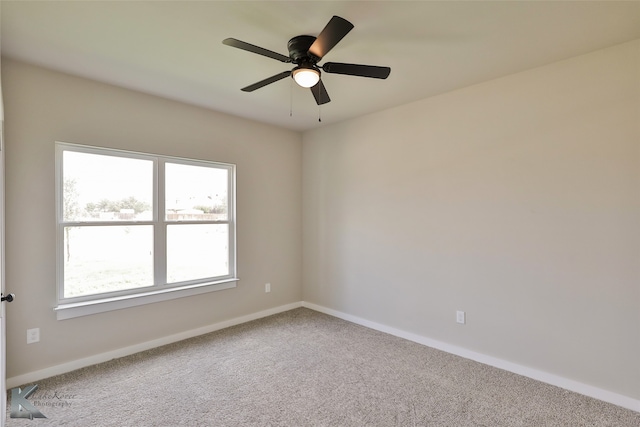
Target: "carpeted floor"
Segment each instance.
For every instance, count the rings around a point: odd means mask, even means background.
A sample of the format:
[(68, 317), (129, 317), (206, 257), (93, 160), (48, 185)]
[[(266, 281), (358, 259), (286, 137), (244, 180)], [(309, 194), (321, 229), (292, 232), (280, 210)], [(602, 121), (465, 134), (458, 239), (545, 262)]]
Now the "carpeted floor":
[(30, 420), (7, 417), (7, 426), (137, 426), (440, 426), (591, 426), (640, 427), (640, 414), (574, 393), (309, 310), (301, 308), (38, 382), (38, 389), (28, 400), (48, 418)]

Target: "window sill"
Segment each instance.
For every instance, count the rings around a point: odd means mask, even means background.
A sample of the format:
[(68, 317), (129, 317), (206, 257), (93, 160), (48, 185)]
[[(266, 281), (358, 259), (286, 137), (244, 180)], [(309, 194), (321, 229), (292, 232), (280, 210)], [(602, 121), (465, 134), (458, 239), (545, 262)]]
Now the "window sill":
[(132, 307), (164, 301), (232, 288), (236, 287), (237, 278), (233, 278), (225, 280), (214, 282), (174, 288), (158, 290), (132, 295), (101, 299), (77, 303), (65, 304), (61, 304), (54, 308), (56, 312), (57, 320), (64, 320), (89, 315)]

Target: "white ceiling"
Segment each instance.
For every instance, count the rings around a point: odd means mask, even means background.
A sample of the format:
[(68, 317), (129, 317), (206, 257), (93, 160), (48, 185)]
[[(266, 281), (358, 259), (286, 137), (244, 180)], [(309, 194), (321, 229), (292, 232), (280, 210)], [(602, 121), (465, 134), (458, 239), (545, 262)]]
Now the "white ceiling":
[[(287, 1), (129, 1), (39, 2), (2, 0), (1, 5), (1, 49), (3, 55), (54, 69), (296, 130), (305, 130), (395, 106), (614, 45), (640, 37), (640, 1), (502, 2), (474, 1)], [(241, 92), (240, 88), (291, 68), (288, 64), (223, 45), (223, 38), (232, 37), (287, 55), (287, 41), (293, 36), (305, 34), (317, 36), (333, 15), (340, 15), (356, 26), (324, 59), (328, 61), (390, 66), (392, 70), (388, 80), (382, 80), (323, 73), (323, 79), (332, 101), (318, 109), (310, 90), (296, 87), (289, 78), (250, 93)]]

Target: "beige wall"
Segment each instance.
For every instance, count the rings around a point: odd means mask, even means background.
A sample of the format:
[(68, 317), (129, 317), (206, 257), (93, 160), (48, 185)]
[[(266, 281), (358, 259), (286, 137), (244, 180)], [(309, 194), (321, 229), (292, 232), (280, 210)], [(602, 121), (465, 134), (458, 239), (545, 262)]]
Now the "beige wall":
[[(638, 399), (640, 395), (640, 121), (640, 40), (305, 133), (303, 137), (304, 300), (327, 308)], [(467, 325), (455, 323), (455, 310), (467, 311)]]
[[(301, 300), (301, 138), (300, 134), (187, 105), (19, 63), (5, 58), (1, 64), (5, 106), (6, 167), (6, 289), (18, 296), (7, 309), (7, 376), (11, 377), (208, 325)], [(238, 274), (240, 278), (237, 288), (165, 302), (57, 322), (53, 309), (56, 301), (55, 281), (54, 144), (56, 140), (69, 142), (232, 163), (237, 165)], [(26, 345), (26, 329), (41, 328), (41, 343)], [(265, 282), (272, 283), (272, 293), (264, 294)]]

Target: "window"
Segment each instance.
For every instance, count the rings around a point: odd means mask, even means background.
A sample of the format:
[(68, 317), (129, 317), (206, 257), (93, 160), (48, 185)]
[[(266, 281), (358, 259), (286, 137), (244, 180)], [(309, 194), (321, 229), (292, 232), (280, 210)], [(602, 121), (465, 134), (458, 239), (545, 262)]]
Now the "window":
[[(138, 299), (123, 306), (128, 306), (181, 296), (234, 286), (235, 276), (234, 165), (152, 155), (61, 143), (56, 143), (58, 298), (58, 310), (94, 306), (90, 313), (123, 307), (122, 301)], [(68, 313), (61, 316), (59, 311), (58, 318), (76, 317)], [(108, 304), (98, 310), (94, 309), (96, 304)], [(79, 311), (88, 314), (86, 308)]]

